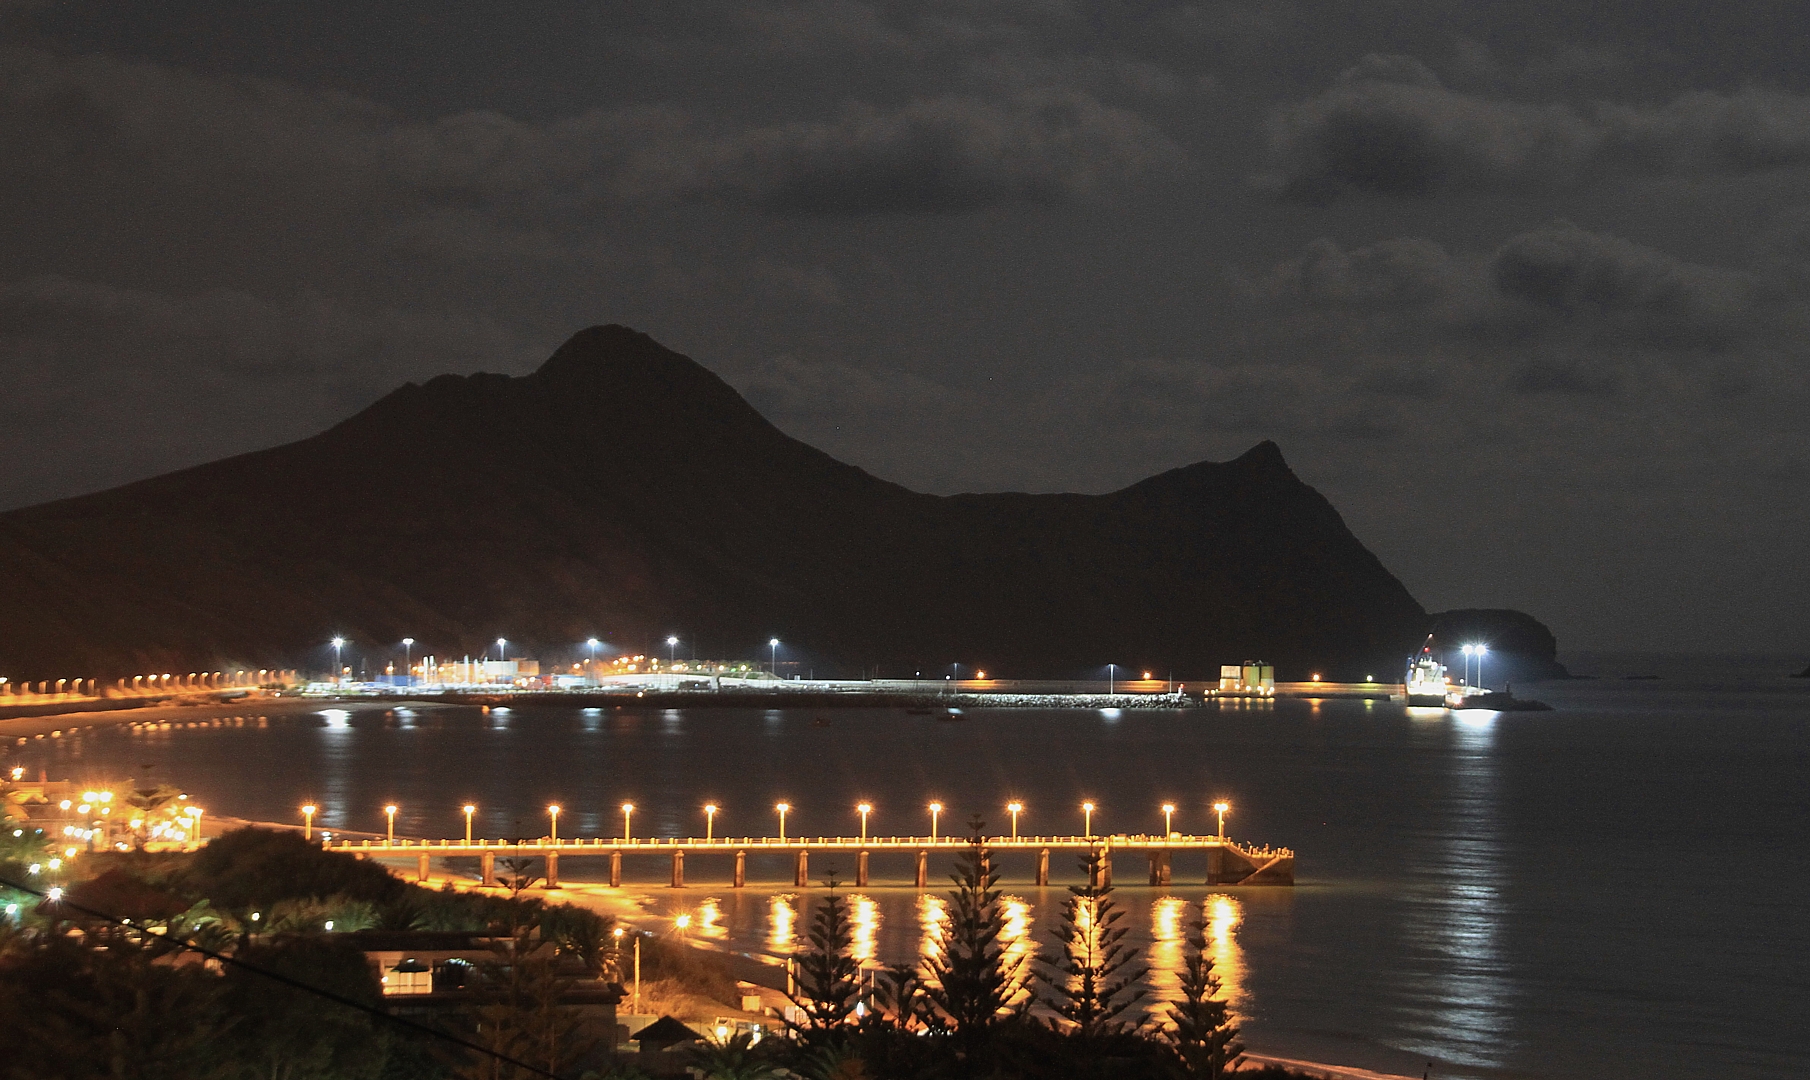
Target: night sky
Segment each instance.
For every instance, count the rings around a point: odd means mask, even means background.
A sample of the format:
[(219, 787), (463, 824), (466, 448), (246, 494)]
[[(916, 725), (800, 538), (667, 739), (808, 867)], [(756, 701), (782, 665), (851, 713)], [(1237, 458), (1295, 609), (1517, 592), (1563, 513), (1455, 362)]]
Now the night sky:
[(1801, 3), (1081, 2), (515, 3), (0, 2), (0, 509), (58, 498), (313, 434), (408, 380), (481, 370), (527, 373), (576, 328), (620, 321), (702, 361), (790, 434), (917, 490), (1105, 491), (1198, 459), (1228, 459), (1269, 437), (1427, 607), (1508, 606), (1533, 612), (1571, 649), (1790, 650), (1810, 643), (1810, 22)]

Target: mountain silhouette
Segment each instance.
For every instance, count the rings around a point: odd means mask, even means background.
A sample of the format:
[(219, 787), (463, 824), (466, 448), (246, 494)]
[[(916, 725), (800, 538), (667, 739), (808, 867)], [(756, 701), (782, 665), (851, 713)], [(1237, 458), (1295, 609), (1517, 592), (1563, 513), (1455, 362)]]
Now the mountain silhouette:
[(1249, 657), (1275, 662), (1279, 676), (1391, 674), (1427, 630), (1428, 614), (1347, 528), (1332, 504), (1292, 473), (1276, 444), (1264, 441), (1233, 461), (1179, 467), (1110, 494), (921, 494), (880, 479), (783, 434), (705, 367), (624, 326), (582, 330), (530, 376), (444, 376), (405, 386), (314, 438), (0, 516), (0, 563), (7, 567), (0, 658), (16, 677), (46, 678), (279, 666), (326, 670), (328, 638), (342, 633), (378, 668), (405, 635), (417, 639), (413, 654), (478, 655), (502, 635), (515, 655), (570, 657), (593, 634), (628, 652), (662, 652), (669, 632), (702, 657), (765, 657), (770, 635), (820, 674), (940, 675), (956, 662), (1007, 677), (1090, 675), (1110, 662), (1200, 678)]

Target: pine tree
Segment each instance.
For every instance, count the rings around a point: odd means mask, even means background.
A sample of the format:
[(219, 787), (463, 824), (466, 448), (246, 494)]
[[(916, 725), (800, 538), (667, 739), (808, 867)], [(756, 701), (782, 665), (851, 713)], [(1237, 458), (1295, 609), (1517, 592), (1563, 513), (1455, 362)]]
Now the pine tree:
[(1204, 922), (1197, 921), (1191, 925), (1180, 983), (1182, 1000), (1170, 1004), (1171, 1025), (1166, 1034), (1191, 1076), (1216, 1080), (1236, 1069), (1244, 1048), (1237, 1040), (1239, 1029), (1232, 1021), (1228, 1003), (1219, 998), (1220, 981), (1213, 971), (1213, 961), (1207, 947)]
[(1087, 874), (1086, 885), (1070, 886), (1059, 925), (1054, 933), (1061, 951), (1058, 961), (1047, 964), (1041, 979), (1049, 989), (1043, 1000), (1062, 1019), (1056, 1023), (1079, 1038), (1092, 1039), (1138, 1027), (1117, 1019), (1144, 996), (1136, 986), (1145, 969), (1135, 966), (1136, 950), (1123, 942), (1128, 929), (1118, 925), (1125, 913), (1111, 897), (1112, 887), (1104, 883), (1103, 860), (1098, 848), (1084, 856), (1080, 864)]
[(1003, 1018), (1022, 1014), (1028, 1002), (1018, 1000), (1025, 983), (1024, 958), (1009, 958), (1002, 937), (1006, 922), (997, 885), (999, 877), (987, 864), (981, 820), (970, 821), (971, 841), (951, 878), (956, 887), (950, 893), (950, 925), (935, 953), (925, 962), (923, 997), (932, 1026), (955, 1031), (966, 1042), (975, 1041)]
[(826, 883), (829, 890), (816, 911), (808, 937), (808, 945), (795, 956), (798, 992), (787, 996), (804, 1012), (804, 1022), (787, 1024), (807, 1045), (828, 1045), (840, 1041), (837, 1031), (853, 1017), (858, 997), (858, 965), (850, 953), (852, 930), (847, 899), (837, 892), (838, 883), (833, 874)]

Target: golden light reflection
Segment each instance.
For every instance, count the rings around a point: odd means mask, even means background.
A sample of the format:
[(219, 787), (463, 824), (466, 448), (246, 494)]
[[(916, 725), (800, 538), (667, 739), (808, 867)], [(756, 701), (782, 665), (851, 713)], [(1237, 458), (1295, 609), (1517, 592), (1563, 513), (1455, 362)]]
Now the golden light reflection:
[(1237, 898), (1225, 894), (1213, 894), (1207, 898), (1204, 905), (1208, 951), (1214, 962), (1214, 973), (1220, 981), (1222, 998), (1235, 1010), (1241, 1011), (1248, 1002), (1244, 986), (1245, 969), (1241, 946), (1237, 943), (1236, 932), (1243, 920), (1243, 905)]
[(774, 953), (789, 954), (795, 947), (797, 913), (794, 904), (796, 897), (792, 894), (779, 894), (772, 898), (770, 904), (770, 922), (769, 947)]
[(879, 905), (868, 896), (861, 894), (850, 894), (849, 901), (851, 928), (850, 957), (862, 966), (875, 962), (877, 954), (877, 939), (881, 918)]
[(1181, 976), (1184, 969), (1185, 944), (1188, 933), (1186, 925), (1189, 904), (1181, 897), (1160, 897), (1152, 905), (1151, 945), (1146, 956), (1149, 970), (1148, 980), (1151, 991), (1150, 998), (1156, 1001), (1179, 1001)]
[(934, 956), (940, 946), (949, 923), (946, 902), (940, 897), (932, 895), (923, 895), (918, 900), (918, 919), (921, 931), (920, 955), (927, 959)]
[(695, 924), (696, 932), (701, 936), (718, 939), (722, 939), (728, 936), (726, 927), (722, 925), (720, 903), (717, 898), (706, 898), (700, 904), (697, 910)]
[(999, 900), (1004, 921), (1000, 939), (1005, 945), (1005, 958), (1009, 966), (1017, 965), (1021, 984), (1008, 1000), (1016, 1005), (1032, 994), (1030, 979), (1032, 973), (1029, 959), (1036, 946), (1033, 937), (1034, 910), (1029, 902), (1019, 896), (1005, 895)]

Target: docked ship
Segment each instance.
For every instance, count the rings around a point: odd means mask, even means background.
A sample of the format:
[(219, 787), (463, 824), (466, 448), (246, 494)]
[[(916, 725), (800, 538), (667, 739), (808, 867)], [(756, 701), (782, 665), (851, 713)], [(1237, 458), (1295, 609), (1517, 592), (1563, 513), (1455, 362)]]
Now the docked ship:
[(1430, 634), (1420, 652), (1410, 660), (1404, 680), (1404, 686), (1407, 704), (1413, 706), (1446, 707), (1451, 689), (1447, 675), (1447, 668), (1435, 658), (1432, 649), (1433, 638)]

